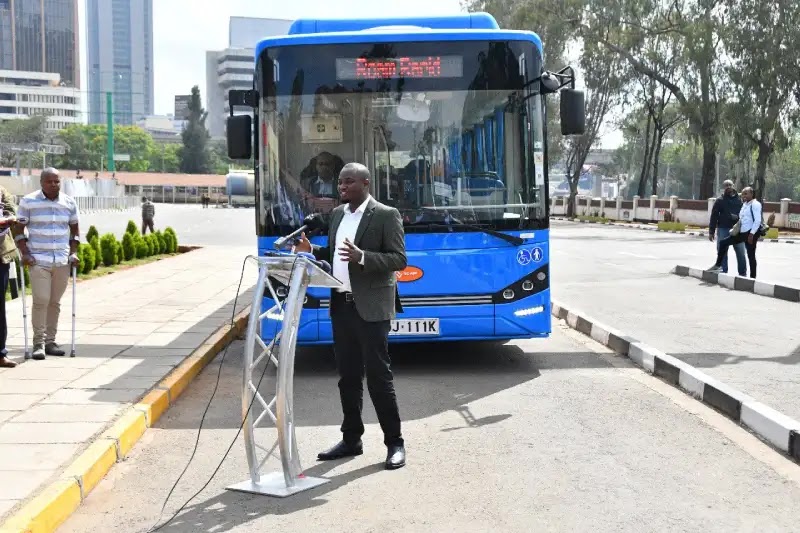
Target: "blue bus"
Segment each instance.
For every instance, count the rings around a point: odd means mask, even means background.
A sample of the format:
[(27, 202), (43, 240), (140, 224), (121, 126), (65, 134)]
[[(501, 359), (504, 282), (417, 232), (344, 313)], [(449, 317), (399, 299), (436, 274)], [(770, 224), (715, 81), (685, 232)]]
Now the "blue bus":
[[(231, 159), (255, 159), (256, 224), (260, 256), (271, 250), (276, 239), (297, 229), (309, 214), (327, 215), (339, 203), (336, 182), (341, 166), (350, 161), (365, 163), (372, 172), (371, 193), (378, 201), (398, 208), (404, 220), (408, 267), (395, 275), (404, 310), (391, 325), (390, 342), (502, 340), (548, 336), (551, 330), (549, 226), (545, 95), (560, 92), (561, 131), (565, 135), (584, 133), (584, 93), (575, 90), (575, 74), (569, 66), (555, 73), (543, 69), (541, 40), (534, 32), (501, 30), (492, 15), (480, 13), (430, 18), (323, 20), (296, 20), (286, 35), (263, 39), (256, 47), (254, 87), (247, 91), (230, 91), (231, 115), (228, 120), (228, 148)], [(330, 290), (310, 288), (305, 301), (297, 341), (299, 345), (332, 344), (332, 331), (328, 313)], [(234, 106), (252, 106), (255, 116), (233, 114)], [(325, 244), (325, 231), (311, 238), (312, 243)], [(287, 287), (278, 286), (277, 297), (286, 295)], [(266, 292), (265, 310), (274, 304)]]

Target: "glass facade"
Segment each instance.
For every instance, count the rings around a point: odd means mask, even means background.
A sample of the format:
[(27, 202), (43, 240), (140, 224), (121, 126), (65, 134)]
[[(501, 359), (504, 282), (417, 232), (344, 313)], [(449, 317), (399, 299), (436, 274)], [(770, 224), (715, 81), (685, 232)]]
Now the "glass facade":
[(77, 54), (78, 47), (76, 22), (77, 18), (77, 0), (0, 0), (0, 68), (12, 70), (39, 72), (54, 72), (60, 74), (62, 82), (68, 86), (77, 86), (78, 66)]

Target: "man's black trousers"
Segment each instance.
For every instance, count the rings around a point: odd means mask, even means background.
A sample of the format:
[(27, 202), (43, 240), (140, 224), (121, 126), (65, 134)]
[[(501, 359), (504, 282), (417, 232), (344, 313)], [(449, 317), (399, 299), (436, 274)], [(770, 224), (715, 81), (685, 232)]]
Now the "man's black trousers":
[(388, 335), (391, 321), (369, 322), (362, 319), (358, 313), (350, 295), (334, 291), (331, 301), (331, 314), (335, 355), (339, 377), (339, 386), (343, 417), (341, 429), (344, 441), (351, 444), (357, 443), (365, 431), (361, 416), (363, 404), (363, 379), (366, 371), (367, 387), (384, 434), (384, 442), (387, 446), (394, 445), (403, 445), (399, 412), (393, 382), (390, 359), (388, 353)]

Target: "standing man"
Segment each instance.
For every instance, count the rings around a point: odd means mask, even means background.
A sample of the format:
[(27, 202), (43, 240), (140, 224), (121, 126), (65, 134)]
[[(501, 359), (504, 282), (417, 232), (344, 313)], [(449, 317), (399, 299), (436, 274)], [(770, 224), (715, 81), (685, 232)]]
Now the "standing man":
[(759, 231), (762, 221), (762, 206), (760, 202), (754, 199), (754, 193), (752, 187), (747, 187), (742, 190), (742, 198), (744, 203), (740, 211), (739, 217), (741, 221), (740, 230), (738, 234), (734, 236), (730, 236), (719, 243), (719, 249), (716, 262), (708, 271), (717, 272), (721, 270), (722, 259), (727, 253), (729, 246), (744, 242), (746, 248), (750, 269), (750, 277), (755, 279), (757, 270), (756, 249), (757, 242), (760, 236)]
[[(79, 242), (79, 214), (76, 202), (70, 197), (60, 191), (60, 176), (56, 169), (48, 168), (42, 171), (40, 181), (41, 189), (23, 197), (18, 210), (18, 221), (14, 229), (16, 243), (23, 256), (23, 263), (30, 266), (30, 280), (33, 300), (32, 319), (34, 334), (32, 356), (34, 360), (43, 360), (46, 355), (61, 356), (65, 353), (55, 341), (60, 310), (60, 302), (68, 284), (71, 266), (78, 263), (77, 250)], [(23, 234), (26, 227), (29, 235)]]
[[(396, 469), (405, 465), (405, 450), (388, 349), (390, 322), (398, 311), (402, 312), (397, 289), (395, 272), (404, 269), (407, 264), (402, 220), (398, 210), (375, 201), (369, 193), (370, 172), (363, 164), (351, 163), (344, 166), (338, 180), (338, 190), (343, 203), (332, 212), (327, 247), (314, 250), (315, 257), (332, 263), (334, 276), (345, 285), (342, 289), (332, 291), (330, 308), (343, 418), (342, 426), (343, 440), (318, 456), (318, 460), (331, 460), (363, 454), (361, 438), (365, 430), (361, 416), (363, 401), (363, 379), (366, 367), (367, 386), (384, 435), (384, 442), (388, 451), (385, 465), (387, 469)], [(303, 234), (295, 251), (311, 252), (313, 247)]]
[[(738, 220), (742, 205), (742, 201), (736, 191), (733, 183), (730, 179), (723, 181), (724, 192), (715, 202), (711, 214), (709, 226), (709, 239), (712, 243), (717, 237), (717, 251), (719, 251), (720, 243), (730, 235), (730, 230)], [(747, 276), (745, 253), (745, 247), (742, 242), (734, 245), (739, 276)], [(727, 254), (723, 258), (721, 268), (723, 273), (728, 273), (728, 259)]]
[(5, 295), (8, 287), (10, 268), (16, 268), (14, 262), (17, 252), (11, 232), (11, 227), (16, 220), (16, 208), (13, 198), (4, 187), (0, 187), (0, 202), (2, 202), (2, 217), (0, 217), (0, 286), (3, 296), (0, 300), (0, 342), (0, 368), (13, 368), (18, 365), (7, 357), (8, 353), (6, 345), (8, 332), (5, 302)]
[(152, 234), (154, 231), (154, 221), (155, 209), (154, 204), (146, 197), (142, 197), (142, 235), (145, 235), (148, 228), (149, 228)]

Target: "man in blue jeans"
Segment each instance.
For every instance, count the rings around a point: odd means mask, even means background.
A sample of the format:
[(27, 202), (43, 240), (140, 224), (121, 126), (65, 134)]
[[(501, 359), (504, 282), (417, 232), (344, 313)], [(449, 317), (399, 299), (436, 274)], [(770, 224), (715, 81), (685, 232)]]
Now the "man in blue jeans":
[[(709, 226), (709, 241), (714, 242), (716, 233), (717, 241), (717, 248), (719, 252), (719, 243), (730, 236), (730, 231), (737, 221), (743, 203), (735, 189), (734, 184), (731, 180), (725, 180), (723, 184), (724, 190), (723, 194), (716, 200), (712, 209)], [(734, 245), (739, 275), (743, 277), (747, 275), (745, 246), (743, 242)], [(722, 261), (721, 268), (723, 273), (728, 273), (728, 259), (726, 253)]]

